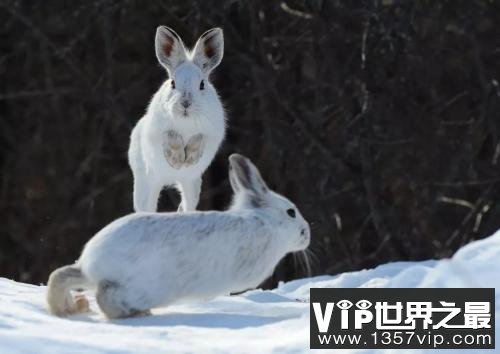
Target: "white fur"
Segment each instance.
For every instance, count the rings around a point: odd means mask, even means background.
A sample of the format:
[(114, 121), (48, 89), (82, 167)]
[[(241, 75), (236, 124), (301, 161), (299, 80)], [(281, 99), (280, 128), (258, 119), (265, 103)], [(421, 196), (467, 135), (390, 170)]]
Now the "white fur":
[[(310, 241), (309, 226), (293, 203), (267, 188), (258, 171), (250, 161), (240, 155), (233, 154), (230, 158), (230, 179), (235, 193), (233, 206), (227, 211), (172, 213), (134, 213), (116, 220), (97, 233), (86, 245), (79, 260), (74, 267), (81, 270), (84, 279), (66, 282), (84, 284), (84, 288), (101, 289), (103, 284), (113, 284), (112, 298), (103, 301), (98, 289), (97, 300), (107, 317), (121, 317), (186, 300), (205, 300), (215, 296), (254, 288), (271, 275), (278, 262), (288, 253), (305, 249)], [(49, 283), (49, 293), (61, 286), (55, 282)], [(61, 305), (55, 299), (48, 307), (59, 309), (59, 315)], [(55, 298), (65, 299), (64, 293), (59, 293)], [(287, 213), (293, 208), (295, 214), (294, 218)]]
[[(128, 154), (129, 161), (134, 177), (134, 211), (156, 211), (158, 198), (163, 187), (176, 185), (181, 192), (182, 201), (179, 210), (188, 211), (195, 210), (198, 203), (201, 186), (201, 176), (213, 159), (225, 135), (225, 117), (222, 105), (213, 85), (209, 81), (209, 74), (219, 64), (223, 54), (223, 36), (221, 28), (212, 29), (200, 37), (192, 53), (187, 52), (181, 40), (174, 31), (161, 25), (157, 30), (155, 43), (158, 60), (167, 70), (170, 77), (154, 95), (145, 115), (140, 119), (132, 132)], [(180, 134), (186, 143), (195, 134), (203, 134), (204, 140), (203, 154), (197, 163), (183, 166), (179, 169), (172, 167), (166, 160), (163, 149), (166, 131), (173, 130)], [(214, 56), (210, 59), (204, 55), (204, 44), (208, 33)], [(168, 41), (172, 41), (172, 49), (168, 58), (162, 48)], [(182, 104), (185, 100), (191, 102), (186, 114)], [(200, 91), (200, 84), (203, 79), (204, 89)], [(176, 82), (172, 89), (172, 80)]]

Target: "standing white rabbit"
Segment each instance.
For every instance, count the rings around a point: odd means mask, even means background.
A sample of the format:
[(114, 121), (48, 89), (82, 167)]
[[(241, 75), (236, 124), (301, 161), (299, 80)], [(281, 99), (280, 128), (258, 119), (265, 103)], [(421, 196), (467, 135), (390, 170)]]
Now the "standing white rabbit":
[(204, 300), (220, 295), (243, 291), (257, 286), (271, 275), (276, 265), (287, 253), (303, 250), (309, 245), (310, 239), (309, 225), (292, 202), (270, 190), (262, 179), (256, 167), (245, 157), (233, 153), (229, 158), (230, 166), (229, 177), (234, 193), (233, 205), (229, 210), (222, 212), (218, 211), (179, 213), (136, 213), (118, 219), (105, 227), (87, 243), (78, 262), (58, 269), (49, 276), (47, 297), (50, 313), (61, 316), (88, 310), (88, 301), (83, 297), (73, 298), (70, 291), (77, 289), (96, 289), (97, 304), (108, 318), (124, 317), (149, 313), (150, 309), (188, 300)]
[(225, 135), (225, 117), (223, 108), (215, 89), (209, 80), (210, 72), (221, 63), (223, 55), (223, 31), (218, 27), (204, 33), (198, 40), (192, 53), (186, 50), (180, 37), (171, 29), (161, 25), (157, 30), (155, 40), (156, 55), (160, 63), (168, 72), (169, 78), (154, 95), (145, 115), (141, 118), (131, 133), (131, 139), (128, 154), (129, 162), (134, 178), (133, 202), (135, 211), (156, 211), (160, 192), (166, 186), (176, 185), (180, 191), (182, 200), (178, 210), (191, 211), (196, 209), (201, 188), (201, 176), (213, 159)]

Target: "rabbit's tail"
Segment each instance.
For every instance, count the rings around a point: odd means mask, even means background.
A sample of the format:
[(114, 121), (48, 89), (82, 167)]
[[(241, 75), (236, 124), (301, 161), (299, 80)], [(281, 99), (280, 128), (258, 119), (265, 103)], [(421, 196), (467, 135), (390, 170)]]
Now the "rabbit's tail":
[(82, 273), (80, 268), (76, 265), (69, 265), (57, 269), (50, 274), (47, 286), (47, 300), (49, 311), (53, 314), (61, 317), (77, 313), (85, 312), (89, 310), (88, 300), (82, 295), (80, 295), (73, 297), (70, 290), (83, 289), (88, 287), (89, 283), (85, 276)]

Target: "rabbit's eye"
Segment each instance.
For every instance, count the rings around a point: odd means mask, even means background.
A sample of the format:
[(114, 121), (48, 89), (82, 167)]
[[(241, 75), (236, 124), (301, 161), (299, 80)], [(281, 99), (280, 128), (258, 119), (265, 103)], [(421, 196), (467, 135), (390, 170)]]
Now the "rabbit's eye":
[(291, 208), (287, 210), (287, 213), (290, 217), (295, 218), (296, 214), (294, 209)]
[(199, 88), (200, 90), (204, 90), (205, 84), (204, 86), (204, 81), (203, 79), (200, 83), (200, 87)]
[(175, 87), (175, 82), (173, 79), (171, 82), (171, 88), (174, 89), (175, 89), (176, 85)]

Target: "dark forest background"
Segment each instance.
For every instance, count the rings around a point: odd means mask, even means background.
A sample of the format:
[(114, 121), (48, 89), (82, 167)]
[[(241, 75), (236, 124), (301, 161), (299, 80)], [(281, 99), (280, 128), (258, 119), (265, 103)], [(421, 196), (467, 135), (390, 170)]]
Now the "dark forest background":
[[(126, 158), (130, 131), (167, 74), (156, 61), (153, 44), (156, 27), (161, 24), (174, 28), (190, 46), (202, 32), (217, 25), (225, 29), (225, 57), (212, 78), (227, 108), (229, 128), (225, 143), (205, 176), (200, 209), (224, 209), (232, 196), (227, 179), (227, 156), (234, 151), (247, 155), (256, 163), (270, 186), (294, 201), (312, 225), (312, 274), (335, 273), (367, 267), (390, 261), (448, 257), (463, 244), (489, 235), (500, 227), (500, 1), (426, 1), (269, 0), (127, 1), (100, 0), (90, 1), (0, 1), (0, 275), (26, 282), (45, 282), (50, 270), (76, 260), (83, 245), (94, 233), (114, 219), (132, 211), (132, 177)], [(307, 267), (292, 257), (285, 258), (268, 284), (307, 275)], [(175, 210), (179, 199), (174, 192), (166, 192), (161, 201), (161, 210)]]

